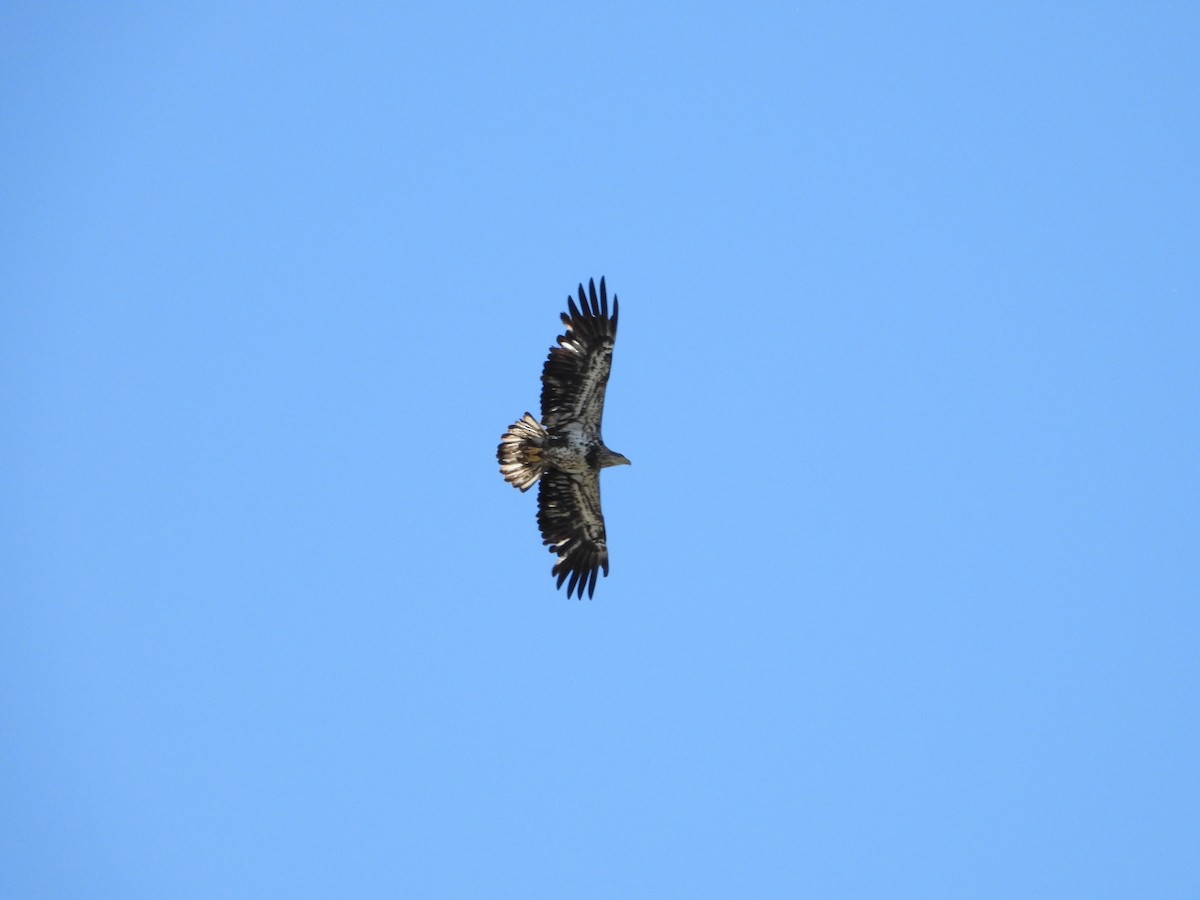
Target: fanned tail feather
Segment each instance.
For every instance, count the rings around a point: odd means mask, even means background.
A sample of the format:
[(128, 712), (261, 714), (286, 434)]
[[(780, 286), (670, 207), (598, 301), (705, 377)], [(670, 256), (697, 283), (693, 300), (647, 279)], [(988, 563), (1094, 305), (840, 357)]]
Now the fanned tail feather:
[(546, 431), (530, 413), (526, 412), (522, 418), (507, 429), (498, 447), (497, 456), (504, 479), (524, 492), (536, 483), (542, 474), (544, 466), (542, 452), (548, 435)]

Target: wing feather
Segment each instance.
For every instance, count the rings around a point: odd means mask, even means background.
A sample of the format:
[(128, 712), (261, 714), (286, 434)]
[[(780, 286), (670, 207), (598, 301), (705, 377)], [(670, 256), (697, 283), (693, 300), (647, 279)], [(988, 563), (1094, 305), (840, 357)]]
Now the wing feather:
[(568, 597), (575, 593), (581, 600), (585, 592), (592, 597), (600, 569), (607, 577), (609, 566), (605, 527), (600, 505), (598, 473), (574, 474), (549, 469), (540, 480), (538, 500), (538, 522), (544, 542), (557, 557), (552, 573), (559, 589), (566, 581)]
[(618, 308), (617, 297), (613, 297), (612, 316), (608, 316), (608, 303), (604, 278), (597, 293), (594, 280), (590, 280), (587, 295), (580, 283), (578, 305), (573, 297), (568, 297), (568, 312), (560, 316), (567, 331), (558, 337), (557, 346), (551, 348), (543, 369), (541, 403), (542, 423), (550, 430), (570, 422), (575, 422), (594, 432), (599, 432), (607, 383), (611, 368), (612, 352), (615, 341)]

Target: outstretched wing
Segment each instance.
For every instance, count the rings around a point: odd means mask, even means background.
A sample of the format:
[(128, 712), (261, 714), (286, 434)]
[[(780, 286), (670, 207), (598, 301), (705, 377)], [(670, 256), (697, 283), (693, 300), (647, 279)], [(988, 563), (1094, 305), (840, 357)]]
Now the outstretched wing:
[(602, 277), (598, 296), (594, 281), (590, 279), (588, 295), (580, 283), (578, 295), (578, 307), (573, 297), (568, 299), (569, 313), (560, 314), (567, 331), (558, 338), (558, 345), (551, 349), (543, 369), (541, 403), (542, 423), (550, 430), (569, 422), (575, 422), (594, 432), (599, 431), (617, 327), (618, 303), (615, 294), (610, 318), (605, 283)]
[(568, 598), (575, 592), (581, 600), (585, 590), (591, 599), (600, 568), (607, 577), (609, 567), (605, 527), (600, 505), (598, 472), (592, 471), (582, 474), (572, 474), (550, 468), (541, 477), (538, 499), (538, 524), (545, 543), (558, 558), (552, 570), (559, 589), (568, 578)]

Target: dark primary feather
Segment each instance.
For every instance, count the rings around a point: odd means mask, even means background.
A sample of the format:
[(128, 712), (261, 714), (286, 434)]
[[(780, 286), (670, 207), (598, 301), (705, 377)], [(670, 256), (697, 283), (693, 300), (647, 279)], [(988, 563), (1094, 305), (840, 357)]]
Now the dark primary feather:
[(538, 499), (538, 522), (544, 541), (559, 558), (552, 571), (560, 588), (566, 580), (568, 598), (574, 591), (581, 600), (586, 589), (589, 599), (593, 594), (600, 569), (607, 575), (609, 566), (604, 523), (600, 508), (598, 471), (592, 471), (585, 474), (574, 474), (549, 469), (541, 478)]
[(605, 282), (602, 277), (598, 294), (594, 281), (590, 279), (588, 294), (580, 284), (577, 305), (574, 298), (568, 298), (569, 313), (563, 313), (561, 317), (568, 330), (558, 338), (558, 345), (551, 349), (543, 368), (541, 402), (542, 422), (548, 429), (571, 421), (578, 422), (589, 430), (598, 431), (601, 423), (605, 391), (611, 367), (612, 351), (617, 329), (618, 301), (614, 295), (610, 318)]

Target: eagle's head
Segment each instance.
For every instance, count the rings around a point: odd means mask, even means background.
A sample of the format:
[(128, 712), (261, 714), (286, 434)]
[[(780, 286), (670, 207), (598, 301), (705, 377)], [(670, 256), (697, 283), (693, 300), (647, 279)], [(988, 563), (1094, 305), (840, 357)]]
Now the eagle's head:
[(609, 450), (605, 447), (601, 447), (598, 457), (598, 466), (601, 468), (620, 465), (631, 465), (631, 462), (623, 455)]

